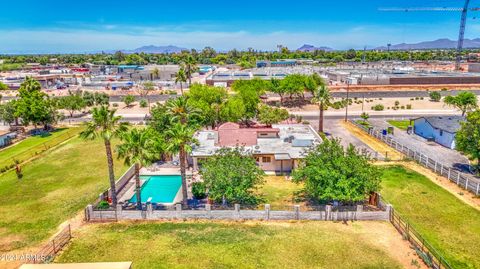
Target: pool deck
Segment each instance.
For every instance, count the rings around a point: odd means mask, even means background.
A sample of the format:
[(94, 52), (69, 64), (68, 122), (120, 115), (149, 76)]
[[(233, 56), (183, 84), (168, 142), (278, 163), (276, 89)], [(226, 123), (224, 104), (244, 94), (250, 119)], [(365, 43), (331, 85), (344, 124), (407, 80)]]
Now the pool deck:
[[(149, 167), (144, 167), (140, 169), (140, 176), (166, 175), (181, 175), (180, 167), (160, 167), (153, 165)], [(118, 197), (118, 201), (122, 203), (128, 203), (131, 198), (135, 195), (135, 179), (131, 178), (128, 183), (129, 187)], [(186, 172), (188, 188), (188, 194), (190, 198), (192, 196), (191, 191), (191, 185), (193, 173), (192, 169), (188, 169)], [(141, 187), (147, 180), (141, 180)]]

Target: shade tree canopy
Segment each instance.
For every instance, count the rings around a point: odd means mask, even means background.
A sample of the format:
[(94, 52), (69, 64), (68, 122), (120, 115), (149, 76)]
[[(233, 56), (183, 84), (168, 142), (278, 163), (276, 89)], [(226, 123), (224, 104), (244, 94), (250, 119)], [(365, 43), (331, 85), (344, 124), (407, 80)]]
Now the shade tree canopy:
[(363, 201), (370, 194), (380, 189), (380, 173), (378, 168), (371, 164), (368, 156), (351, 145), (345, 148), (340, 144), (340, 140), (336, 139), (326, 139), (310, 151), (299, 167), (293, 173), (293, 181), (298, 183), (303, 182), (305, 195), (315, 201), (321, 201), (325, 202), (338, 201), (345, 203), (349, 203)]

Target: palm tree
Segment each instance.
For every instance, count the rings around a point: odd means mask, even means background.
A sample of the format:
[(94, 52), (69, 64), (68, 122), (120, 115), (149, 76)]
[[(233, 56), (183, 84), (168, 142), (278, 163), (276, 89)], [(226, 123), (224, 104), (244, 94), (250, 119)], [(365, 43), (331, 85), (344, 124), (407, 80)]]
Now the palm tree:
[(184, 94), (183, 89), (183, 82), (185, 82), (187, 81), (187, 77), (184, 69), (182, 66), (176, 74), (175, 83), (180, 83), (181, 91), (182, 95)]
[(131, 166), (133, 163), (135, 166), (135, 177), (137, 208), (141, 210), (142, 209), (141, 194), (141, 188), (139, 171), (141, 167), (150, 165), (154, 159), (152, 150), (153, 146), (153, 141), (148, 131), (147, 131), (134, 128), (129, 131), (122, 134), (121, 139), (123, 143), (117, 146), (117, 150), (118, 158), (123, 158), (126, 165)]
[(199, 116), (199, 111), (188, 104), (187, 98), (182, 96), (176, 99), (170, 99), (166, 104), (167, 109), (167, 113), (171, 116), (171, 122), (178, 122), (184, 125), (190, 124), (194, 123), (191, 120)]
[(320, 85), (313, 93), (313, 95), (312, 102), (318, 104), (319, 110), (319, 132), (323, 132), (324, 114), (324, 110), (329, 106), (330, 102), (330, 94), (329, 89), (325, 86), (327, 85)]
[(101, 106), (100, 108), (94, 107), (92, 111), (92, 120), (85, 123), (85, 130), (80, 133), (80, 137), (86, 140), (93, 140), (97, 138), (101, 138), (103, 139), (106, 152), (109, 175), (112, 203), (112, 204), (116, 208), (117, 202), (115, 182), (114, 167), (111, 146), (111, 140), (116, 137), (119, 137), (127, 128), (127, 123), (120, 123), (121, 116), (115, 116), (116, 110), (109, 110), (107, 106)]
[(191, 145), (197, 142), (193, 136), (196, 130), (196, 129), (190, 126), (179, 123), (176, 123), (172, 128), (167, 131), (167, 135), (170, 139), (167, 148), (170, 153), (175, 154), (179, 153), (181, 175), (182, 185), (183, 204), (186, 205), (188, 201), (187, 185), (186, 180), (187, 155), (192, 149)]
[(182, 66), (188, 79), (189, 83), (190, 86), (191, 84), (191, 80), (193, 73), (195, 73), (197, 70), (197, 62), (195, 58), (191, 55), (190, 54), (186, 56), (183, 62)]

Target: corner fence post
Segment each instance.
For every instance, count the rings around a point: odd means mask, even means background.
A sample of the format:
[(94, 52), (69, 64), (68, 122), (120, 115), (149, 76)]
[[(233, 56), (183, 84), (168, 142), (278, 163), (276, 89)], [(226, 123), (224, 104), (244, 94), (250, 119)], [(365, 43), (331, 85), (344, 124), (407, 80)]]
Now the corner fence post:
[(326, 205), (325, 210), (325, 220), (331, 220), (331, 214), (332, 206), (330, 205)]

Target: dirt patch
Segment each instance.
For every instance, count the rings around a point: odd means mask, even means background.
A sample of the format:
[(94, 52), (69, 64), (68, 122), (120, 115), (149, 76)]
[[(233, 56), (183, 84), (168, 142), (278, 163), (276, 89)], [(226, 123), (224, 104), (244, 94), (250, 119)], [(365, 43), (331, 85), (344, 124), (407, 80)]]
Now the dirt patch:
[(383, 142), (367, 134), (359, 128), (352, 124), (353, 123), (341, 121), (341, 125), (351, 133), (375, 151), (392, 160), (402, 160), (404, 157), (404, 155), (397, 151), (393, 149)]

